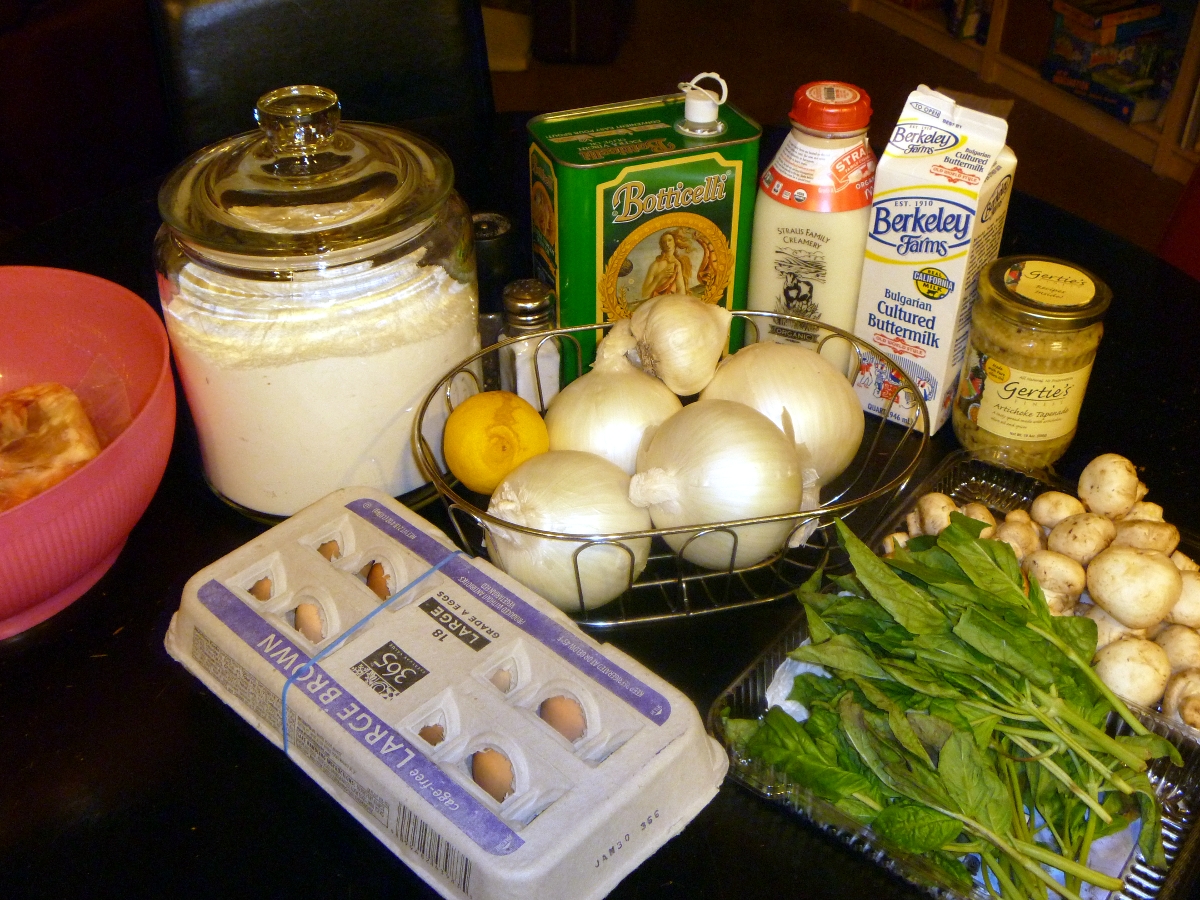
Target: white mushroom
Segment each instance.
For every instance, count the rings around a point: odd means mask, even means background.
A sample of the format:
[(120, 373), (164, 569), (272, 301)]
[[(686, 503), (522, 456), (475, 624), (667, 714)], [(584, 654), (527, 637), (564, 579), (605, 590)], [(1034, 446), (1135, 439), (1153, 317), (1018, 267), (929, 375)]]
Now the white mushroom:
[(983, 522), (988, 526), (981, 531), (980, 537), (986, 539), (994, 537), (996, 522), (995, 518), (986, 505), (978, 502), (971, 502), (962, 507), (962, 513), (971, 518)]
[(1093, 513), (1082, 513), (1064, 518), (1051, 531), (1047, 538), (1047, 548), (1070, 557), (1086, 567), (1092, 559), (1110, 544), (1116, 533), (1116, 525), (1105, 516)]
[(1178, 599), (1165, 616), (1166, 620), (1172, 624), (1180, 624), (1193, 628), (1200, 629), (1200, 572), (1192, 570), (1180, 571), (1181, 587)]
[(1033, 520), (1048, 530), (1052, 529), (1065, 518), (1086, 512), (1082, 502), (1068, 493), (1057, 491), (1048, 491), (1039, 495), (1034, 499), (1030, 508), (1030, 515)]
[(1132, 637), (1145, 638), (1146, 634), (1146, 629), (1131, 629), (1119, 622), (1098, 606), (1080, 603), (1077, 607), (1077, 615), (1081, 609), (1082, 614), (1097, 623), (1097, 651), (1114, 642), (1125, 638)]
[(1181, 574), (1164, 554), (1154, 551), (1122, 546), (1111, 546), (1096, 556), (1087, 567), (1087, 589), (1094, 602), (1119, 621), (1131, 628), (1147, 628), (1162, 620), (1179, 600), (1182, 586)]
[(1177, 547), (1180, 537), (1177, 527), (1164, 521), (1144, 519), (1131, 519), (1127, 517), (1116, 523), (1116, 534), (1111, 544), (1130, 546), (1159, 551), (1169, 556)]
[(1125, 515), (1146, 493), (1146, 486), (1140, 482), (1134, 465), (1126, 458), (1114, 453), (1108, 453), (1094, 458), (1082, 471), (1078, 485), (1078, 496), (1090, 512), (1112, 517)]
[(1097, 653), (1093, 667), (1096, 673), (1107, 686), (1127, 701), (1149, 707), (1157, 704), (1162, 697), (1171, 673), (1169, 660), (1164, 649), (1153, 641), (1130, 637), (1109, 644)]
[(906, 545), (909, 539), (909, 535), (904, 532), (895, 532), (884, 537), (882, 542), (885, 555), (892, 555), (897, 549)]
[(1165, 649), (1173, 674), (1185, 669), (1200, 668), (1200, 634), (1188, 626), (1171, 624), (1164, 628), (1154, 637), (1154, 641)]
[(931, 492), (921, 496), (918, 500), (915, 510), (907, 516), (908, 533), (913, 536), (922, 535), (936, 535), (950, 525), (950, 514), (959, 510), (952, 498), (940, 492)]
[(1015, 517), (1010, 513), (1003, 522), (997, 525), (993, 539), (1007, 543), (1012, 547), (1018, 561), (1042, 548), (1041, 532), (1037, 525), (1027, 518)]
[(1056, 615), (1069, 614), (1086, 586), (1086, 574), (1083, 566), (1074, 559), (1048, 549), (1033, 551), (1022, 560), (1021, 567), (1024, 573), (1037, 581), (1046, 597), (1051, 612)]
[(1200, 570), (1200, 564), (1198, 564), (1185, 554), (1177, 550), (1170, 555), (1173, 563), (1176, 567), (1182, 571), (1196, 571)]
[(1142, 500), (1144, 501), (1136, 501), (1127, 513), (1120, 517), (1121, 520), (1137, 520), (1156, 521), (1160, 522), (1164, 521), (1164, 509), (1158, 504)]
[(1183, 722), (1194, 728), (1200, 728), (1200, 667), (1177, 672), (1170, 679), (1165, 690), (1162, 703), (1162, 712), (1170, 719)]

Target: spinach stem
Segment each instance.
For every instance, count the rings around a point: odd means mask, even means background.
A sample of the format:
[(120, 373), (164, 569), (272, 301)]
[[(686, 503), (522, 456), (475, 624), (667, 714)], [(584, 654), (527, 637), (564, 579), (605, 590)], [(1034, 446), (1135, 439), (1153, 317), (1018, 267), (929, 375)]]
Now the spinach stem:
[[(1111, 816), (1099, 803), (1076, 783), (1067, 772), (1051, 759), (1042, 759), (1037, 762), (1042, 766), (1072, 793), (1092, 809), (1107, 823), (1111, 822)], [(1032, 754), (1037, 754), (1037, 749), (1025, 739), (1014, 734), (1011, 738), (1018, 746)]]
[(1053, 644), (1083, 673), (1109, 702), (1112, 707), (1137, 735), (1149, 735), (1149, 731), (1132, 712), (1128, 707), (1099, 677), (1087, 662), (1083, 661), (1069, 646), (1056, 635), (1040, 628), (1031, 622), (1026, 624), (1027, 627)]

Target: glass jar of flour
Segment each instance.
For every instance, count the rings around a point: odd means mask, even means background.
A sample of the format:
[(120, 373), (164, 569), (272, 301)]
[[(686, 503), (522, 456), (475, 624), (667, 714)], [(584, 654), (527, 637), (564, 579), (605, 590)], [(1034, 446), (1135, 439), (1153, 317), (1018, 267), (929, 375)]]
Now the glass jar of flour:
[[(289, 516), (341, 486), (369, 485), (399, 496), (426, 483), (413, 454), (413, 420), (421, 400), (446, 371), (479, 349), (476, 271), (468, 209), (453, 189), (453, 167), (443, 151), (413, 134), (380, 125), (340, 122), (340, 107), (333, 92), (314, 86), (293, 86), (260, 97), (255, 114), (260, 128), (196, 152), (171, 174), (158, 195), (163, 224), (155, 248), (162, 308), (178, 370), (198, 434), (205, 477), (215, 492), (232, 505), (259, 518)], [(426, 417), (431, 446), (439, 446), (444, 415)]]

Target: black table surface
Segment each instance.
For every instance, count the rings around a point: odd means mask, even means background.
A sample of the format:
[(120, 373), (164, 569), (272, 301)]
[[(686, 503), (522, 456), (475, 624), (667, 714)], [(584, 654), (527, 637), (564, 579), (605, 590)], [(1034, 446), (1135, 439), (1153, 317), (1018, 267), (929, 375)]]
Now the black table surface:
[[(0, 644), (0, 898), (173, 897), (431, 898), (438, 896), (282, 754), (166, 655), (162, 639), (187, 577), (263, 531), (219, 502), (203, 485), (187, 415), (181, 413), (174, 450), (159, 491), (113, 567), (89, 593), (52, 619)], [(1200, 440), (1200, 284), (1135, 246), (1019, 192), (1012, 197), (1002, 253), (1048, 253), (1089, 267), (1112, 287), (1115, 296), (1073, 444), (1056, 469), (1070, 480), (1099, 452), (1117, 452), (1133, 459), (1169, 520), (1187, 526), (1200, 522), (1196, 445)], [(614, 889), (612, 898), (914, 898), (915, 892), (790, 814), (727, 782), (712, 802), (684, 829)], [(679, 687), (705, 715), (711, 703), (795, 617), (799, 605), (789, 599), (757, 608), (610, 632), (603, 636)], [(86, 271), (125, 285), (158, 306), (149, 246), (158, 223), (152, 189), (143, 187), (66, 216), (0, 247), (0, 264), (47, 265)], [(957, 446), (949, 425), (934, 436), (920, 464), (923, 474)], [(1198, 873), (1185, 872), (1180, 897)]]

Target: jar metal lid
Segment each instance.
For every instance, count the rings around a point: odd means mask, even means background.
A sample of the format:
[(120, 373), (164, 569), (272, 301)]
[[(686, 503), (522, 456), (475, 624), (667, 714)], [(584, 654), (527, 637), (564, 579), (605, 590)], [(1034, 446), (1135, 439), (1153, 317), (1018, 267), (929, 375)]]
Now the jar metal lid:
[(984, 269), (979, 278), (979, 303), (990, 312), (1023, 326), (1050, 331), (1070, 331), (1079, 330), (1100, 321), (1111, 303), (1112, 295), (1107, 285), (1095, 275), (1073, 263), (1047, 256), (1024, 255), (998, 258)]
[(254, 114), (260, 130), (239, 135), (197, 151), (169, 175), (159, 192), (158, 203), (163, 222), (179, 236), (203, 249), (241, 256), (306, 256), (351, 249), (403, 234), (420, 233), (453, 189), (453, 167), (447, 155), (433, 144), (400, 129), (365, 123), (341, 123), (340, 105), (334, 92), (314, 85), (297, 85), (274, 90), (260, 97)]

